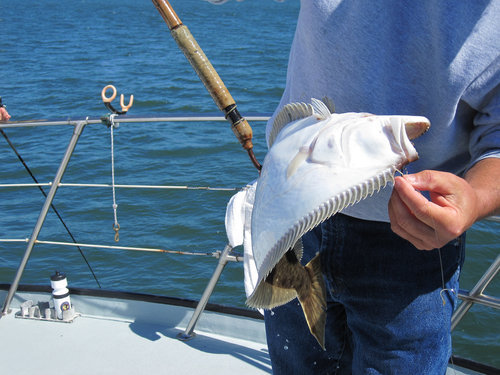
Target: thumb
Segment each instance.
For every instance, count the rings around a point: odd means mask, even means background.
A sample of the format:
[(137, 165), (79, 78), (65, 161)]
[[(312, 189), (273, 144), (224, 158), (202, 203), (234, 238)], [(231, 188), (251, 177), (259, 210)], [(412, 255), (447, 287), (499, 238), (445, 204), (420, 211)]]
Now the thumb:
[[(450, 181), (449, 176), (457, 177), (449, 173), (436, 171), (426, 170), (415, 174), (405, 175), (396, 178), (395, 187), (401, 200), (415, 217), (429, 226), (434, 227), (436, 222), (443, 214), (442, 208), (451, 208), (456, 205), (452, 203), (457, 199), (454, 196), (456, 192), (456, 187), (454, 183)], [(428, 191), (430, 200), (420, 193), (420, 191)]]
[[(429, 192), (430, 201), (434, 204), (443, 208), (447, 207), (457, 211), (462, 211), (472, 209), (471, 204), (475, 203), (475, 195), (470, 186), (465, 180), (451, 173), (429, 170), (425, 170), (416, 174), (406, 175), (403, 178), (416, 190)], [(427, 210), (433, 210), (436, 208), (431, 204), (427, 204)], [(413, 205), (408, 201), (409, 206)], [(416, 207), (410, 207), (413, 209)]]
[(445, 195), (452, 194), (456, 188), (454, 183), (456, 176), (450, 173), (431, 170), (425, 170), (414, 174), (404, 175), (403, 178), (412, 185), (413, 188), (417, 190), (433, 192), (438, 194)]

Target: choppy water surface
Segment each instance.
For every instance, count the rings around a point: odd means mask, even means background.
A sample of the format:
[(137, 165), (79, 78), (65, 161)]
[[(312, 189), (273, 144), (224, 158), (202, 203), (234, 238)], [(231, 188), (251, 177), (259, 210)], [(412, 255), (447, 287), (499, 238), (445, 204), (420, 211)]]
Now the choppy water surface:
[[(100, 90), (111, 82), (126, 96), (134, 93), (135, 103), (129, 114), (138, 115), (188, 112), (197, 114), (218, 112), (216, 106), (172, 39), (162, 18), (150, 1), (127, 0), (33, 1), (2, 0), (0, 16), (2, 39), (0, 46), (0, 93), (14, 120), (99, 116), (107, 113), (100, 99)], [(285, 83), (287, 60), (299, 6), (298, 0), (229, 1), (220, 7), (201, 0), (172, 1), (177, 13), (189, 28), (228, 87), (242, 113), (272, 112), (278, 102)], [(116, 184), (182, 185), (222, 188), (239, 188), (257, 176), (226, 122), (219, 123), (123, 124), (114, 132)], [(194, 252), (211, 252), (223, 249), (226, 242), (224, 223), (225, 206), (235, 190), (145, 190), (116, 189), (120, 227), (120, 245), (158, 248)], [(83, 248), (103, 288), (160, 294), (198, 299), (217, 263), (212, 257)], [(114, 245), (112, 191), (108, 188), (63, 187), (59, 190), (54, 203), (78, 242)], [(40, 182), (52, 181), (72, 132), (72, 127), (9, 129), (5, 131)], [(459, 325), (454, 335), (455, 354), (500, 366), (498, 315), (486, 308), (474, 307), (471, 314)], [(111, 183), (109, 128), (103, 125), (87, 126), (62, 182)], [(72, 286), (97, 287), (79, 252), (71, 247), (37, 245), (22, 279), (23, 283), (47, 284), (49, 275), (56, 269), (66, 271)], [(44, 198), (37, 188), (14, 189), (2, 187), (0, 191), (0, 238), (29, 238)], [(467, 257), (461, 287), (469, 290), (498, 253), (499, 224), (481, 222), (469, 233)], [(226, 268), (211, 301), (244, 307), (243, 272), (241, 264), (231, 263)], [(6, 142), (0, 137), (0, 183), (33, 182)], [(0, 282), (11, 282), (25, 247), (25, 243), (0, 243)], [(71, 241), (57, 217), (51, 211), (40, 235), (41, 240)], [(262, 161), (265, 153), (264, 123), (253, 123), (256, 156)], [(486, 292), (493, 295), (500, 294), (496, 281)]]

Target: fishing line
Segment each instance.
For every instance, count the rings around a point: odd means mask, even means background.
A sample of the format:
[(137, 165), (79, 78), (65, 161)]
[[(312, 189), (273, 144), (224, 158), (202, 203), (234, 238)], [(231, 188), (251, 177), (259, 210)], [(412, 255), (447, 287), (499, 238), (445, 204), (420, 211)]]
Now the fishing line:
[[(445, 288), (444, 272), (443, 265), (442, 261), (441, 248), (437, 248), (438, 252), (440, 267), (441, 276), (441, 280), (442, 284), (440, 293), (439, 293), (442, 300), (443, 307), (444, 307), (446, 303), (445, 298), (443, 294), (446, 291), (450, 291), (454, 293), (454, 290)], [(452, 355), (450, 357), (451, 364), (454, 366)], [(454, 373), (456, 373), (454, 367), (453, 368)], [(451, 336), (451, 331), (450, 334)]]
[[(40, 186), (38, 181), (24, 160), (10, 140), (4, 130), (0, 129), (1, 133), (24, 167), (28, 173), (37, 185), (40, 190), (46, 199), (47, 195), (42, 187)], [(51, 207), (57, 216), (74, 243), (77, 244), (77, 242), (56, 208), (51, 202)], [(93, 277), (97, 284), (99, 288), (102, 288), (95, 274), (86, 257), (79, 246), (77, 245), (76, 246), (84, 260), (93, 276)]]
[[(441, 276), (442, 286), (442, 290), (440, 291), (440, 295), (442, 300), (443, 306), (444, 307), (446, 303), (445, 300), (443, 293), (446, 291), (450, 292), (455, 294), (456, 293), (454, 289), (452, 288), (445, 288), (444, 272), (443, 267), (442, 259), (441, 250), (442, 249), (438, 248), (438, 252), (440, 264)], [(450, 360), (453, 370), (453, 372), (456, 374), (453, 361), (453, 355), (450, 356)]]
[[(440, 265), (441, 280), (442, 284), (440, 294), (441, 299), (444, 307), (446, 303), (443, 293), (447, 291), (452, 293), (456, 293), (454, 289), (452, 288), (446, 288), (444, 277), (444, 272), (442, 259), (441, 248), (437, 248), (438, 252), (439, 259)], [(439, 237), (437, 231), (438, 230), (434, 230), (436, 241), (439, 242)], [(434, 218), (432, 218), (434, 228), (436, 227)]]
[[(437, 247), (440, 266), (441, 282), (442, 283), (441, 287), (440, 296), (442, 300), (443, 307), (445, 306), (446, 302), (445, 298), (443, 294), (447, 291), (455, 294), (456, 293), (454, 289), (452, 288), (446, 288), (444, 276), (444, 271), (441, 250), (440, 246), (438, 249)], [(455, 366), (453, 360), (453, 352), (452, 352), (449, 360), (452, 366), (453, 373), (456, 374)], [(438, 243), (439, 241), (439, 237), (436, 229), (434, 229), (435, 238)], [(433, 227), (436, 228), (436, 224), (434, 219), (435, 218), (431, 216)], [(450, 341), (451, 339), (451, 331), (450, 333)], [(453, 351), (453, 348), (451, 348), (451, 351)]]
[(440, 295), (443, 303), (443, 307), (446, 303), (445, 298), (444, 299), (443, 293), (446, 291), (453, 293), (455, 293), (455, 290), (452, 288), (446, 288), (445, 286), (444, 273), (442, 261), (441, 250), (442, 249), (438, 248), (438, 252), (440, 264), (441, 276), (442, 286), (442, 290), (440, 291)]

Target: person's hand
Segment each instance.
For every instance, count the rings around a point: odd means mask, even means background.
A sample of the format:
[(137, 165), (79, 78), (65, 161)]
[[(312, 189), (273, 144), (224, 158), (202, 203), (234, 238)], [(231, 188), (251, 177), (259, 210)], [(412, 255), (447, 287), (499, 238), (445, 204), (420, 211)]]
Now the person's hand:
[(11, 117), (8, 113), (5, 107), (0, 107), (0, 121), (6, 121), (10, 119)]
[[(396, 177), (393, 192), (389, 202), (389, 215), (392, 229), (395, 233), (411, 242), (417, 249), (428, 250), (441, 247), (467, 230), (478, 218), (478, 201), (476, 193), (466, 180), (450, 173), (427, 170), (415, 174)], [(419, 191), (429, 191), (430, 200), (423, 196)]]

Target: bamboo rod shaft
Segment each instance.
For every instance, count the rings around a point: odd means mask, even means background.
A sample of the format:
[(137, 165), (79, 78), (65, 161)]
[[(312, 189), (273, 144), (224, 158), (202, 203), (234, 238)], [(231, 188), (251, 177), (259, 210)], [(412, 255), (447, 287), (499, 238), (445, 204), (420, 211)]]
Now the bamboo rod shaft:
[(222, 80), (189, 30), (186, 25), (181, 25), (171, 31), (172, 36), (186, 57), (212, 97), (215, 103), (221, 111), (230, 106), (235, 104), (235, 102)]
[(167, 0), (152, 0), (158, 10), (167, 24), (174, 39), (196, 72), (215, 102), (219, 109), (224, 112), (226, 118), (232, 125), (232, 129), (235, 135), (243, 147), (248, 153), (254, 165), (260, 170), (261, 166), (255, 158), (253, 152), (252, 135), (252, 130), (247, 120), (239, 114), (234, 100), (220, 77), (187, 27), (181, 21)]

